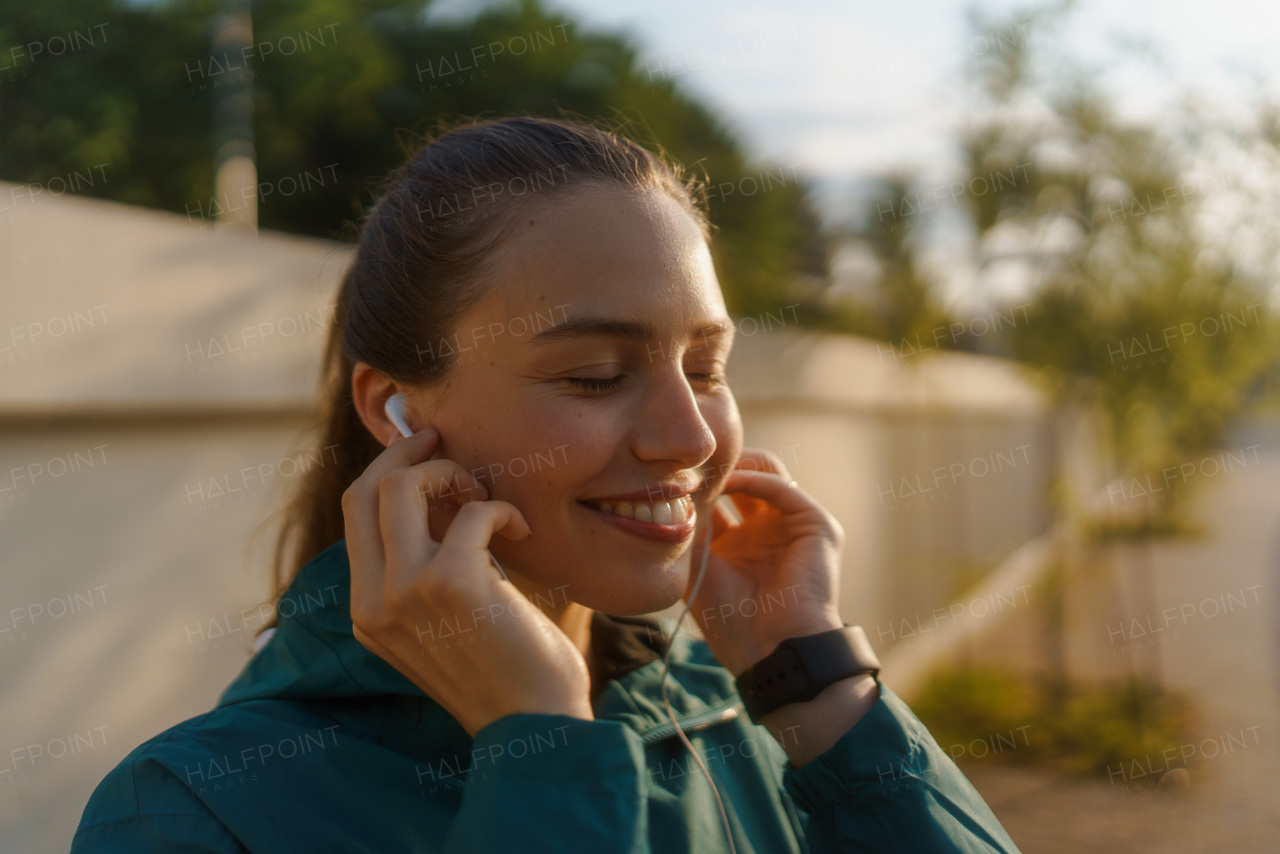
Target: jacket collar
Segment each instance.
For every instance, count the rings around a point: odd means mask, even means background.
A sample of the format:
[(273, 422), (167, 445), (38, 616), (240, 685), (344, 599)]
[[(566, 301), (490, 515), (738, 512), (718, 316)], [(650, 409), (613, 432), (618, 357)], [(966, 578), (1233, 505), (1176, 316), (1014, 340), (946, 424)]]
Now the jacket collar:
[[(350, 615), (350, 569), (344, 538), (306, 563), (277, 604), (278, 628), (219, 697), (218, 707), (258, 699), (306, 700), (395, 696), (414, 698), (420, 707), (420, 721), (423, 725), (462, 728), (451, 715), (387, 662), (365, 649), (353, 636)], [(613, 617), (596, 611), (592, 623), (592, 644), (601, 650), (598, 691), (593, 703), (597, 718), (617, 720), (630, 724), (646, 741), (674, 733), (661, 698), (662, 658), (675, 622), (641, 617)], [(685, 730), (728, 720), (742, 711), (731, 675), (714, 660), (704, 643), (693, 641), (683, 629), (671, 643), (667, 695), (677, 719)]]

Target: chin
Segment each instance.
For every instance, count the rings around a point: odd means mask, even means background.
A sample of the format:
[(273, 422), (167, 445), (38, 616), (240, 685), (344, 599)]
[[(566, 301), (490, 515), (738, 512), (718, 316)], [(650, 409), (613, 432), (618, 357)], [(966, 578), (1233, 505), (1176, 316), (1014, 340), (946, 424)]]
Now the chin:
[(577, 587), (580, 595), (570, 597), (576, 602), (592, 609), (617, 616), (636, 616), (666, 609), (680, 601), (688, 584), (687, 558), (682, 556), (671, 563), (629, 568), (600, 574)]
[(683, 548), (676, 556), (641, 559), (635, 552), (615, 547), (603, 548), (597, 543), (575, 544), (561, 543), (552, 549), (543, 543), (536, 552), (526, 552), (523, 548), (527, 543), (506, 543), (495, 537), (490, 547), (504, 567), (553, 591), (557, 602), (564, 597), (583, 606), (617, 616), (636, 616), (666, 609), (678, 602), (684, 594), (690, 577), (690, 548)]

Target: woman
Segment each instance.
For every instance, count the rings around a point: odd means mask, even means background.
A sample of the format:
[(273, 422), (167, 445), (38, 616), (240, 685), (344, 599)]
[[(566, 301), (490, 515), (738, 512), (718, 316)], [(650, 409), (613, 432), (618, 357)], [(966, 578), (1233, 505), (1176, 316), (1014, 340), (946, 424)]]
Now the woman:
[[(742, 447), (742, 423), (722, 374), (734, 338), (708, 249), (710, 233), (696, 184), (640, 146), (605, 131), (565, 121), (516, 118), (457, 127), (419, 150), (397, 173), (363, 226), (356, 258), (343, 281), (325, 366), (331, 385), (324, 446), (340, 447), (342, 466), (312, 469), (284, 530), (304, 564), (278, 598), (279, 623), (214, 708), (141, 744), (99, 785), (86, 808), (72, 852), (505, 851), (1017, 851), (985, 803), (906, 706), (871, 672), (835, 679), (815, 697), (747, 716), (734, 681), (785, 641), (842, 629), (835, 599), (844, 534), (835, 519), (793, 481), (776, 454)], [(685, 596), (707, 640), (696, 641), (639, 616), (666, 608)], [(403, 393), (412, 436), (401, 439), (386, 407)], [(741, 520), (716, 515), (723, 495), (731, 495)]]

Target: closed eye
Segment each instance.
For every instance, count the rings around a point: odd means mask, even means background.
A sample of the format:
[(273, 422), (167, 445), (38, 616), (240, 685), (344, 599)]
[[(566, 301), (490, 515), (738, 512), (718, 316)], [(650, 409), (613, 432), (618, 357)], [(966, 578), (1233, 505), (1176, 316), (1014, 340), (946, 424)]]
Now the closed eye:
[[(568, 377), (563, 380), (572, 383), (590, 391), (603, 392), (612, 390), (620, 386), (626, 375), (616, 375), (618, 376), (607, 378)], [(713, 387), (721, 386), (726, 384), (726, 379), (724, 373), (707, 373), (703, 374), (688, 374), (689, 377)]]
[(601, 392), (611, 390), (620, 385), (624, 375), (619, 375), (611, 378), (588, 378), (572, 377), (564, 378), (565, 381), (576, 384), (588, 390)]
[(721, 386), (726, 384), (726, 376), (722, 373), (708, 373), (706, 374), (689, 374), (688, 376), (695, 378), (714, 387)]

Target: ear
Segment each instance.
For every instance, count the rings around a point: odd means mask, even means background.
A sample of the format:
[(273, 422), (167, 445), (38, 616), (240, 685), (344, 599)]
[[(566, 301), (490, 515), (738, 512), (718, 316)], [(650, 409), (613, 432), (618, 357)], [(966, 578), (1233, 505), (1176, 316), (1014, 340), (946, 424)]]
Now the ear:
[[(381, 372), (362, 362), (357, 362), (354, 366), (351, 383), (353, 402), (362, 422), (374, 437), (385, 446), (389, 445), (393, 436), (398, 436), (399, 432), (394, 423), (386, 416), (384, 408), (387, 400), (391, 395), (404, 390), (394, 381)], [(407, 415), (410, 425), (415, 426), (411, 415)]]

